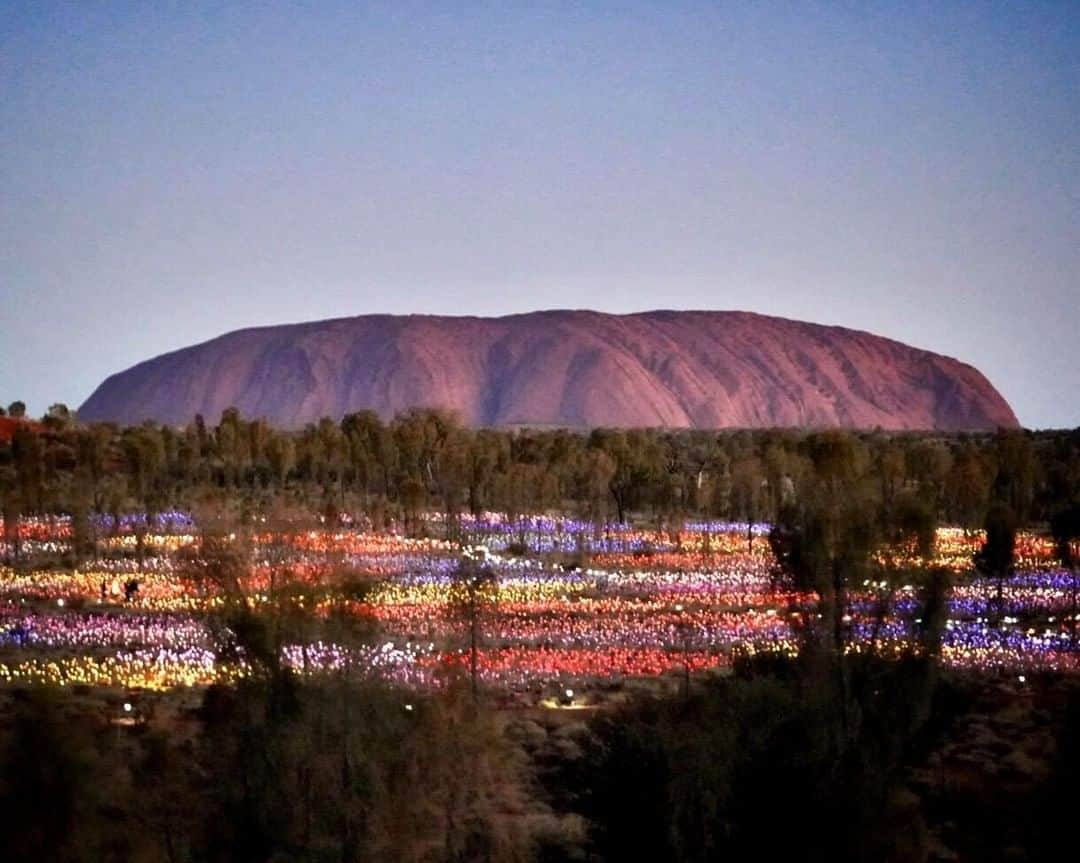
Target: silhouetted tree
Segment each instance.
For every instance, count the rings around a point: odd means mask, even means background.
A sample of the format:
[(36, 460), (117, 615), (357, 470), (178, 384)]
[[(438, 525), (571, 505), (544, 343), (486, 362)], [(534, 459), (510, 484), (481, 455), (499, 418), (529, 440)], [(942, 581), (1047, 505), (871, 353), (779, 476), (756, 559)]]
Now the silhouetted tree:
[(1017, 526), (1016, 515), (1007, 504), (997, 503), (992, 506), (987, 513), (984, 525), (986, 536), (981, 548), (975, 553), (975, 564), (979, 572), (996, 581), (995, 615), (999, 624), (1004, 612), (1004, 583), (1012, 574), (1014, 562)]

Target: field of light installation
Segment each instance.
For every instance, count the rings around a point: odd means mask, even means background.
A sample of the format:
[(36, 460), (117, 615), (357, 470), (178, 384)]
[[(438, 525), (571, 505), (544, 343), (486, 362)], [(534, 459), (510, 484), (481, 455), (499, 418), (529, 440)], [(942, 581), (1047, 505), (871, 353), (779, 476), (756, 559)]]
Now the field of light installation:
[[(219, 538), (243, 562), (240, 574), (227, 585), (192, 568), (206, 534), (189, 514), (174, 511), (152, 519), (96, 524), (95, 552), (76, 569), (49, 566), (70, 544), (70, 523), (63, 518), (23, 520), (18, 529), (18, 567), (0, 568), (0, 681), (161, 692), (233, 681), (250, 673), (248, 658), (216, 611), (237, 600), (258, 615), (294, 621), (278, 644), (282, 664), (305, 676), (337, 671), (376, 676), (422, 690), (441, 686), (450, 676), (469, 674), (507, 705), (568, 704), (587, 704), (638, 681), (725, 671), (739, 654), (797, 651), (799, 629), (816, 608), (816, 596), (778, 588), (766, 524), (688, 523), (675, 533), (614, 524), (595, 526), (561, 517), (463, 517), (450, 542), (440, 515), (427, 515), (423, 539), (342, 524), (273, 529), (254, 522)], [(940, 527), (931, 561), (898, 549), (878, 568), (887, 580), (866, 583), (848, 597), (843, 618), (850, 650), (889, 653), (910, 644), (919, 622), (918, 574), (936, 567), (950, 572), (949, 614), (941, 640), (942, 660), (950, 667), (1022, 678), (1032, 674), (1080, 670), (1076, 633), (1077, 575), (1059, 567), (1050, 540), (1030, 533), (1018, 536), (1016, 570), (1003, 584), (976, 574), (972, 562), (982, 534)], [(484, 573), (484, 587), (462, 603), (459, 588), (465, 571)], [(0, 552), (13, 561), (16, 547), (10, 540)]]

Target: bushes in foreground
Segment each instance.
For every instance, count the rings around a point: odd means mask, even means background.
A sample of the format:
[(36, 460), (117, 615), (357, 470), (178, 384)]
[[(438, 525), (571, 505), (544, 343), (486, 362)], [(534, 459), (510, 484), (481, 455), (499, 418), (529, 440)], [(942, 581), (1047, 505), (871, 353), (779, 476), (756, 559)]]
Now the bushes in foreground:
[(304, 684), (287, 675), (208, 690), (200, 709), (192, 715), (172, 714), (135, 727), (123, 726), (73, 697), (40, 690), (17, 694), (0, 736), (0, 825), (4, 838), (4, 861), (89, 861), (229, 861), (233, 863), (276, 861), (515, 861), (527, 859), (528, 842), (504, 811), (520, 796), (517, 767), (488, 714), (477, 710), (459, 691), (414, 701), (404, 692), (369, 681), (336, 679)]

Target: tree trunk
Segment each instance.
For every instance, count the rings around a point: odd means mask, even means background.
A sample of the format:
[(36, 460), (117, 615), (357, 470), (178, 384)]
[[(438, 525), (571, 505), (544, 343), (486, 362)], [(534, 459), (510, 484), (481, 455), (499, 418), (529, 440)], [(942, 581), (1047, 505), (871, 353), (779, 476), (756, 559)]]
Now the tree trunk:
[(478, 627), (477, 612), (474, 601), (473, 606), (470, 610), (470, 665), (471, 693), (474, 704), (478, 701)]

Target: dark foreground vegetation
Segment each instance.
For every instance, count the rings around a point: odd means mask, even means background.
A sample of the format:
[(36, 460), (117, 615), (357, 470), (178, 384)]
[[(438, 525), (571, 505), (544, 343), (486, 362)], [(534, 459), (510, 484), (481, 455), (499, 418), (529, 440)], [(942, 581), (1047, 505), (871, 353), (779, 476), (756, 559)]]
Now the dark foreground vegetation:
[[(167, 702), (153, 714), (120, 726), (85, 692), (26, 690), (6, 693), (0, 753), (0, 816), (6, 861), (105, 861), (696, 861), (776, 859), (879, 861), (1056, 859), (1072, 840), (1079, 766), (1080, 690), (1075, 681), (1046, 678), (1019, 689), (951, 677), (929, 686), (927, 662), (870, 659), (849, 675), (854, 692), (845, 702), (826, 667), (782, 662), (765, 669), (748, 664), (733, 678), (699, 680), (687, 695), (645, 696), (583, 720), (564, 711), (502, 713), (472, 702), (465, 686), (422, 697), (363, 680), (310, 683), (284, 677), (207, 690), (189, 709)], [(1018, 768), (999, 765), (1022, 751), (1027, 763)]]
[[(84, 426), (58, 407), (38, 423), (19, 422), (0, 452), (0, 491), (8, 531), (25, 515), (72, 514), (73, 556), (91, 548), (103, 516), (206, 507), (225, 525), (290, 510), (424, 529), (423, 511), (440, 509), (449, 536), (460, 512), (565, 510), (596, 521), (635, 518), (670, 526), (702, 516), (771, 522), (777, 584), (817, 597), (796, 625), (799, 655), (741, 655), (731, 674), (688, 677), (678, 687), (657, 686), (590, 710), (499, 709), (497, 696), (459, 673), (428, 693), (399, 689), (348, 669), (306, 678), (279, 663), (278, 634), (283, 627), (332, 627), (358, 641), (379, 637), (352, 619), (287, 620), (228, 601), (217, 612), (256, 670), (236, 684), (105, 703), (91, 689), (6, 689), (1, 696), (0, 813), (4, 860), (95, 861), (609, 861), (829, 860), (880, 861), (1061, 859), (1080, 800), (1080, 689), (1074, 679), (1050, 675), (1026, 680), (942, 671), (939, 655), (953, 573), (922, 563), (939, 522), (986, 530), (975, 565), (1004, 584), (1013, 570), (1017, 529), (1026, 525), (1053, 535), (1062, 567), (1074, 567), (1080, 507), (1080, 432), (962, 436), (827, 432), (473, 431), (436, 412), (413, 412), (387, 424), (366, 413), (287, 434), (229, 412), (212, 428), (199, 421), (187, 428)], [(907, 646), (879, 651), (853, 639), (848, 594), (869, 581), (881, 585), (872, 614), (885, 625), (899, 584), (911, 585), (917, 610)], [(228, 580), (229, 549), (207, 534), (198, 550), (206, 576)], [(9, 537), (12, 566), (21, 566), (16, 529)]]

